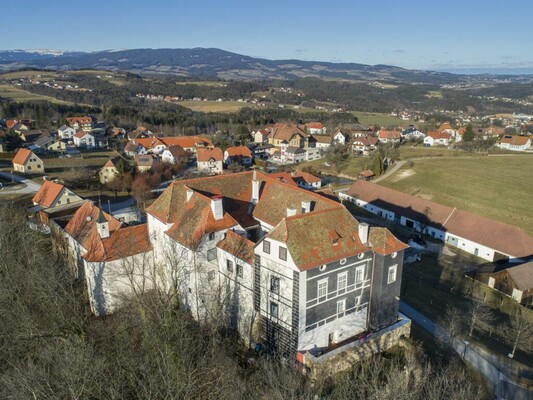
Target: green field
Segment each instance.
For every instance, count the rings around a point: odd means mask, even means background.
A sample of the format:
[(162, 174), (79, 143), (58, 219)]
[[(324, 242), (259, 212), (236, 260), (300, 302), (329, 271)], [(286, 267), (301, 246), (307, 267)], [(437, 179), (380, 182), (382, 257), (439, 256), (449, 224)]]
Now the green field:
[(383, 127), (396, 126), (404, 126), (406, 127), (411, 124), (415, 124), (415, 121), (409, 120), (403, 120), (399, 118), (382, 113), (371, 113), (367, 112), (351, 111), (358, 119), (360, 123), (367, 125), (378, 125)]
[(251, 108), (255, 108), (256, 104), (240, 102), (224, 101), (219, 102), (215, 101), (182, 101), (177, 104), (190, 109), (193, 111), (204, 112), (236, 112), (245, 107)]
[(391, 176), (383, 180), (379, 184), (392, 188), (452, 207), (456, 207), (463, 210), (506, 223), (518, 226), (533, 236), (533, 186), (530, 173), (533, 169), (533, 156), (517, 155), (514, 156), (472, 157), (468, 158), (415, 160), (412, 169), (406, 164)]
[(28, 101), (39, 100), (48, 101), (53, 103), (64, 104), (72, 104), (74, 103), (64, 101), (48, 96), (40, 95), (36, 94), (8, 85), (0, 85), (0, 97), (8, 98), (14, 101)]

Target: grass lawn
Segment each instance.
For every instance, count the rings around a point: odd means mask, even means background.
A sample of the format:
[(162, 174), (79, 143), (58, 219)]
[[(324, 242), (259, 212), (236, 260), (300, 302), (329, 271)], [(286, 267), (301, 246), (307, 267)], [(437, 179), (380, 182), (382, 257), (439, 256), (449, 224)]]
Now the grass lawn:
[(531, 172), (533, 168), (533, 156), (518, 156), (473, 157), (469, 158), (416, 160), (412, 169), (405, 165), (396, 172), (379, 183), (383, 185), (409, 194), (416, 195), (435, 202), (467, 211), (492, 219), (518, 226), (533, 236), (533, 209), (531, 205), (533, 198), (533, 185), (531, 179)]
[(240, 102), (224, 101), (220, 102), (214, 101), (183, 101), (176, 104), (189, 108), (193, 111), (206, 112), (236, 112), (243, 108), (248, 107), (248, 108), (253, 107), (255, 109), (256, 105), (249, 103)]
[(351, 111), (358, 119), (360, 123), (367, 125), (378, 125), (383, 127), (394, 126), (404, 126), (406, 127), (410, 124), (415, 124), (415, 121), (409, 120), (403, 120), (399, 118), (382, 113), (371, 113), (367, 112)]
[(74, 103), (64, 101), (48, 96), (41, 95), (35, 94), (13, 86), (7, 85), (0, 85), (0, 97), (8, 98), (14, 101), (26, 101), (39, 100), (48, 101), (53, 103), (64, 104), (72, 104)]
[[(346, 162), (341, 169), (340, 174), (350, 175), (355, 178), (361, 171), (369, 167), (372, 163), (372, 158), (362, 156), (358, 157), (350, 156)], [(297, 169), (301, 169), (305, 167), (312, 167), (319, 173), (325, 175), (337, 175), (338, 173), (334, 166), (325, 166), (326, 161), (324, 158), (322, 159), (301, 163), (297, 165)]]

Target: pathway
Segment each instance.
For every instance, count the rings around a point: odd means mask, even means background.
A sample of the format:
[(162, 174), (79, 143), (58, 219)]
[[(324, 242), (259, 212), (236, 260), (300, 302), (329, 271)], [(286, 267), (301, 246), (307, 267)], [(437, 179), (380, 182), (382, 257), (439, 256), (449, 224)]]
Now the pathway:
[(508, 377), (512, 372), (508, 367), (500, 363), (496, 365), (494, 358), (484, 356), (480, 350), (476, 348), (467, 341), (460, 340), (455, 338), (450, 339), (445, 330), (440, 327), (431, 320), (404, 302), (400, 300), (400, 311), (433, 335), (452, 341), (452, 346), (458, 355), (474, 367), (493, 384), (493, 390), (497, 399), (533, 400), (533, 391), (518, 385)]
[(4, 179), (10, 181), (16, 181), (17, 185), (0, 190), (0, 195), (15, 194), (21, 194), (19, 195), (28, 194), (34, 194), (40, 189), (41, 185), (25, 177), (17, 175), (13, 173), (9, 172), (0, 172), (0, 176)]

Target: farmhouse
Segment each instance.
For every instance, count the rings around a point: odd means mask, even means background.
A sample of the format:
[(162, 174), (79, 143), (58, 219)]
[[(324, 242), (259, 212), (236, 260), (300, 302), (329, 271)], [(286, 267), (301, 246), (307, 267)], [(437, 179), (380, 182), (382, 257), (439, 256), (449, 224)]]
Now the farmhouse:
[(44, 164), (42, 160), (30, 150), (20, 147), (12, 161), (14, 171), (26, 174), (40, 173), (44, 173)]
[(401, 139), (401, 132), (397, 131), (392, 131), (381, 129), (378, 133), (378, 138), (380, 143), (400, 143)]
[(326, 127), (320, 122), (311, 122), (306, 125), (307, 130), (309, 134), (313, 135), (318, 134), (326, 134)]
[(155, 288), (162, 290), (179, 290), (180, 304), (199, 320), (207, 320), (215, 309), (216, 319), (226, 319), (246, 341), (261, 341), (272, 351), (290, 359), (317, 363), (333, 349), (347, 349), (362, 345), (358, 338), (387, 337), (380, 345), (380, 352), (396, 344), (396, 328), (402, 325), (402, 334), (408, 334), (408, 320), (398, 312), (404, 249), (408, 246), (398, 240), (385, 228), (375, 228), (359, 222), (340, 204), (325, 197), (284, 183), (263, 173), (248, 172), (173, 182), (147, 210), (147, 224), (126, 227), (90, 202), (84, 203), (63, 229), (57, 223), (55, 238), (67, 241), (69, 254), (79, 263), (78, 273), (85, 277), (92, 310), (96, 315), (104, 315), (118, 308), (123, 294)]
[(368, 155), (370, 151), (375, 150), (379, 142), (378, 138), (369, 135), (367, 136), (363, 136), (355, 138), (352, 143), (352, 152), (355, 154), (359, 154)]
[(340, 197), (353, 203), (380, 217), (440, 240), (447, 244), (489, 261), (518, 258), (529, 256), (533, 254), (533, 239), (517, 227), (495, 221), (460, 210), (445, 206), (372, 183), (360, 180), (353, 183), (346, 193), (341, 193)]
[(531, 139), (526, 136), (508, 135), (504, 135), (496, 144), (496, 146), (505, 149), (515, 151), (524, 151), (530, 149), (531, 145)]
[(48, 225), (49, 218), (54, 218), (67, 216), (71, 216), (77, 208), (81, 206), (83, 199), (71, 190), (60, 184), (47, 179), (32, 199), (33, 206), (27, 209), (29, 216), (29, 221), (39, 225)]

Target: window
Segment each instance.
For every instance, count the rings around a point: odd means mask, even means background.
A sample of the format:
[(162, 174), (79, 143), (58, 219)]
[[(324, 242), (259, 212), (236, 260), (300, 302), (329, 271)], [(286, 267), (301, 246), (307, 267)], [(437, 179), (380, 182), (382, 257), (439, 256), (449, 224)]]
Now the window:
[(233, 262), (231, 260), (227, 260), (227, 271), (229, 272), (233, 272)]
[(207, 251), (207, 260), (210, 261), (217, 259), (217, 250), (218, 249), (214, 248)]
[(287, 249), (284, 247), (279, 247), (279, 258), (282, 260), (286, 261), (287, 259)]
[(356, 284), (359, 283), (363, 282), (364, 278), (364, 266), (361, 266), (356, 268), (355, 281)]
[(243, 266), (238, 264), (236, 266), (236, 270), (237, 276), (242, 278), (243, 276)]
[(397, 269), (397, 265), (395, 265), (388, 268), (388, 276), (387, 285), (396, 281)]
[(340, 314), (345, 312), (345, 308), (346, 300), (344, 299), (337, 302), (337, 314)]
[(211, 241), (215, 239), (215, 234), (214, 232), (210, 232), (208, 235), (208, 240)]
[(263, 252), (269, 254), (270, 254), (270, 242), (266, 240), (264, 240), (263, 243)]
[(328, 289), (328, 281), (329, 280), (325, 279), (317, 282), (317, 297), (323, 297), (327, 295)]
[(270, 289), (272, 293), (279, 294), (280, 290), (280, 278), (276, 277), (271, 277), (270, 285)]
[(208, 274), (208, 281), (211, 281), (215, 279), (215, 271), (209, 271)]
[(347, 272), (344, 272), (338, 275), (337, 288), (340, 292), (340, 290), (345, 290), (347, 286)]
[(272, 318), (278, 318), (279, 314), (279, 308), (278, 304), (274, 302), (270, 302), (270, 314)]

